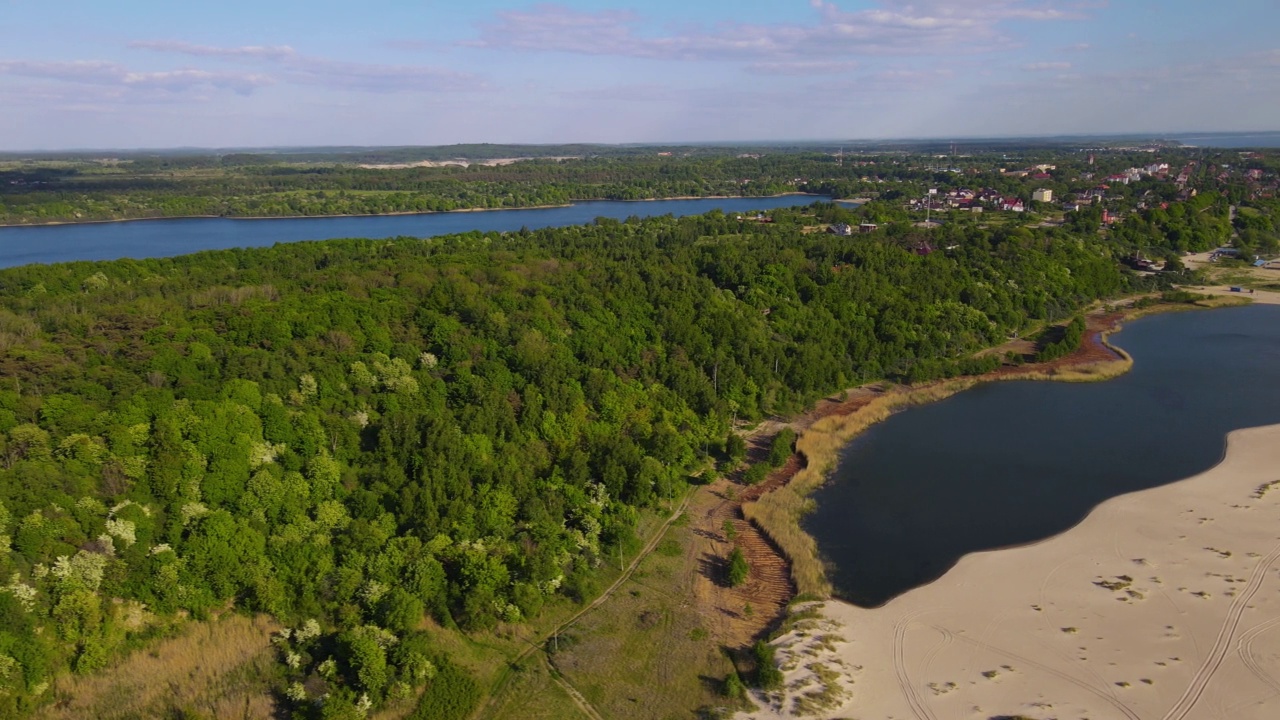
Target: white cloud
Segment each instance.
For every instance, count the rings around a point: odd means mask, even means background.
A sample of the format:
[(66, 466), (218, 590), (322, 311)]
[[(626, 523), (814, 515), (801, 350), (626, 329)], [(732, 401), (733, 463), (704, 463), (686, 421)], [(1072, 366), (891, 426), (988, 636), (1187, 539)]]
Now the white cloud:
[(855, 61), (835, 61), (810, 60), (806, 61), (775, 61), (751, 63), (744, 68), (750, 73), (762, 75), (780, 75), (803, 76), (834, 74), (842, 73), (856, 69), (859, 64)]
[(537, 5), (524, 10), (499, 10), (494, 21), (482, 24), (477, 38), (463, 45), (495, 49), (559, 52), (672, 60), (744, 60), (759, 63), (817, 57), (829, 59), (869, 55), (933, 55), (981, 52), (1015, 45), (1000, 27), (1008, 20), (1063, 20), (1083, 17), (1077, 10), (1061, 10), (1049, 4), (1029, 5), (1022, 0), (928, 0), (908, 2), (883, 0), (870, 9), (845, 11), (832, 2), (810, 0), (817, 16), (813, 22), (769, 24), (728, 23), (711, 30), (699, 28), (665, 35), (647, 35), (640, 32), (641, 18), (633, 12), (614, 10), (590, 12), (552, 4)]
[(423, 91), (455, 91), (485, 89), (488, 85), (476, 75), (433, 66), (409, 65), (389, 65), (342, 61), (300, 54), (290, 46), (262, 46), (216, 47), (169, 40), (132, 41), (128, 46), (137, 49), (207, 58), (225, 59), (253, 63), (264, 63), (278, 69), (281, 81), (339, 89), (378, 92)]
[(194, 44), (180, 41), (164, 40), (154, 40), (152, 41), (133, 41), (128, 44), (129, 48), (142, 49), (206, 57), (264, 60), (278, 60), (294, 57), (298, 54), (290, 46), (244, 46), (227, 48)]
[(42, 62), (41, 61), (0, 61), (0, 74), (87, 84), (172, 92), (183, 92), (198, 89), (229, 89), (239, 93), (248, 93), (258, 87), (273, 84), (273, 79), (265, 75), (252, 73), (216, 72), (194, 69), (184, 69), (155, 72), (137, 72), (117, 63), (101, 61)]
[(1058, 71), (1064, 71), (1072, 68), (1072, 64), (1069, 62), (1056, 61), (1058, 62), (1040, 62), (1030, 63), (1022, 66), (1022, 70), (1033, 72)]

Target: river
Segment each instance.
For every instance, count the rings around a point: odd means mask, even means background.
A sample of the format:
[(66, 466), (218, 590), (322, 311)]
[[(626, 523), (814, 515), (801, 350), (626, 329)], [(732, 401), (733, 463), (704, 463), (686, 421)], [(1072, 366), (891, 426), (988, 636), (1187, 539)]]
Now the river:
[(719, 209), (727, 213), (741, 213), (829, 201), (830, 197), (811, 195), (786, 195), (771, 197), (685, 199), (629, 202), (617, 201), (585, 201), (563, 207), (399, 215), (251, 219), (193, 218), (36, 226), (0, 227), (0, 267), (84, 260), (167, 257), (204, 250), (273, 245), (277, 243), (342, 238), (429, 237), (473, 231), (512, 231), (586, 224), (598, 217), (614, 218), (697, 215)]
[(802, 524), (816, 538), (838, 596), (870, 608), (943, 575), (966, 553), (1034, 542), (1068, 530), (1100, 502), (1117, 495), (1165, 484), (1209, 469), (1220, 459), (1229, 430), (1280, 422), (1280, 306), (1248, 307), (1158, 315), (1134, 321), (1112, 339), (1136, 358), (1132, 372), (1105, 383), (1001, 382), (982, 385), (941, 402), (905, 411), (870, 429), (845, 448), (829, 483), (813, 495), (817, 507)]

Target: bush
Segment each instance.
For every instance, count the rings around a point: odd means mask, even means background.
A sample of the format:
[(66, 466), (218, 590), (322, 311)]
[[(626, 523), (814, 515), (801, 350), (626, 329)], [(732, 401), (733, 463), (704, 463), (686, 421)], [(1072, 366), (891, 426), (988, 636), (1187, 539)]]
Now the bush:
[(787, 426), (777, 433), (773, 439), (770, 448), (768, 458), (768, 464), (775, 468), (780, 467), (787, 462), (793, 451), (793, 447), (796, 437), (795, 431)]
[(756, 686), (764, 690), (774, 690), (782, 687), (784, 680), (783, 672), (777, 667), (775, 656), (775, 648), (761, 640), (753, 646), (753, 653), (756, 663)]
[(740, 548), (735, 547), (731, 553), (728, 566), (728, 577), (730, 586), (735, 587), (739, 586), (745, 582), (749, 574), (750, 568)]
[(740, 677), (736, 671), (731, 671), (726, 678), (722, 687), (722, 692), (724, 696), (731, 699), (740, 700), (745, 697), (745, 688)]
[(732, 432), (726, 437), (725, 448), (725, 452), (730, 461), (735, 462), (739, 462), (746, 456), (746, 444), (743, 438), (736, 433)]
[(747, 484), (752, 485), (759, 483), (766, 477), (772, 468), (766, 463), (759, 463), (749, 468), (743, 475), (743, 479)]

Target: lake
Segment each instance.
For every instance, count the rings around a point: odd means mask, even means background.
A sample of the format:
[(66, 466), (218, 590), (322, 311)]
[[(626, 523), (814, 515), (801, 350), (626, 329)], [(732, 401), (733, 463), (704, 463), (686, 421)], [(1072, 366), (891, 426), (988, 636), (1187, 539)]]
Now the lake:
[(1166, 484), (1207, 470), (1222, 458), (1225, 434), (1234, 429), (1280, 422), (1280, 306), (1247, 307), (1157, 315), (1132, 322), (1113, 339), (1136, 358), (1132, 372), (1105, 383), (1001, 382), (982, 385), (941, 402), (900, 413), (864, 433), (845, 448), (829, 483), (815, 493), (816, 509), (802, 524), (817, 541), (838, 596), (861, 606), (875, 607), (906, 591), (939, 578), (967, 553), (1039, 541), (1071, 528), (1099, 503), (1117, 495)]
[(273, 245), (277, 243), (341, 238), (429, 237), (473, 231), (513, 231), (586, 224), (598, 217), (613, 218), (696, 215), (719, 209), (731, 214), (831, 201), (829, 197), (808, 194), (753, 198), (713, 198), (630, 202), (616, 201), (587, 201), (565, 207), (401, 215), (250, 219), (194, 218), (36, 226), (0, 227), (0, 267), (84, 260), (167, 257), (204, 250)]
[(1222, 148), (1269, 148), (1280, 147), (1280, 131), (1253, 133), (1203, 133), (1197, 134), (1189, 133), (1168, 135), (1168, 137), (1188, 145), (1199, 147)]

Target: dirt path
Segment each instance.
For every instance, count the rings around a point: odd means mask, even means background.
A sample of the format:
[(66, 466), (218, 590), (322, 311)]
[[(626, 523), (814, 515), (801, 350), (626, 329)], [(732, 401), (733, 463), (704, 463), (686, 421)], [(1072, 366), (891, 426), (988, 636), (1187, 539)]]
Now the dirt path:
[(547, 668), (549, 675), (565, 692), (583, 714), (591, 720), (604, 720), (602, 716), (592, 704), (569, 682), (543, 652), (542, 660)]
[(576, 690), (558, 670), (545, 652), (546, 642), (554, 636), (562, 634), (584, 616), (605, 602), (632, 576), (639, 565), (657, 546), (674, 522), (685, 512), (690, 500), (697, 492), (689, 492), (667, 519), (654, 532), (647, 543), (626, 567), (623, 573), (591, 602), (551, 630), (543, 633), (536, 641), (530, 640), (527, 648), (510, 661), (484, 702), (472, 715), (472, 719), (485, 717), (491, 708), (493, 700), (502, 694), (510, 680), (513, 669), (533, 653), (539, 653), (550, 669), (553, 680), (566, 690), (572, 700), (591, 720), (601, 720), (600, 714), (582, 694)]
[[(796, 592), (789, 561), (776, 545), (754, 524), (744, 518), (741, 506), (787, 483), (804, 465), (804, 457), (794, 453), (784, 465), (753, 487), (742, 483), (742, 470), (720, 479), (697, 494), (688, 510), (695, 541), (686, 548), (687, 586), (691, 588), (697, 610), (708, 619), (708, 629), (720, 645), (735, 649), (745, 648), (779, 622)], [(748, 444), (747, 465), (763, 461), (774, 436), (785, 427), (801, 433), (823, 416), (852, 413), (880, 394), (875, 387), (861, 387), (819, 401), (812, 410), (789, 420), (770, 418), (743, 435)], [(739, 587), (729, 587), (727, 581), (727, 560), (735, 545), (741, 548), (750, 568), (747, 581)], [(734, 537), (732, 541), (726, 536), (725, 521), (732, 524)]]

